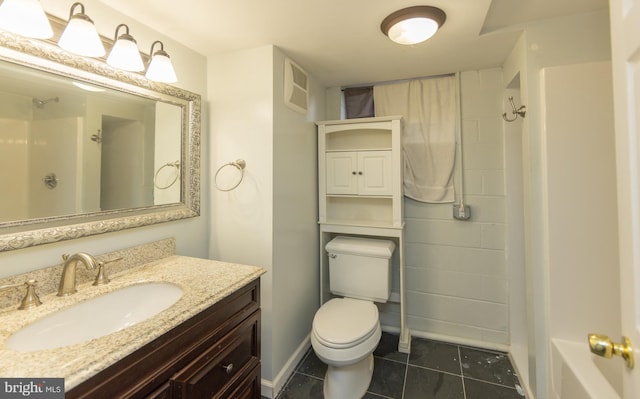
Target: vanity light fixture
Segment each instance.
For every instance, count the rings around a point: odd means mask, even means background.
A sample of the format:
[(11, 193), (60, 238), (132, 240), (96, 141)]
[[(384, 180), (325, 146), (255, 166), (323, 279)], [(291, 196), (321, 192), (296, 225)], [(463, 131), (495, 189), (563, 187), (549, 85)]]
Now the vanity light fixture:
[[(136, 41), (129, 33), (129, 27), (125, 24), (120, 24), (116, 27), (114, 43), (106, 62), (113, 67), (128, 71), (139, 72), (144, 70), (144, 66)], [(125, 33), (118, 36), (119, 29), (124, 27), (126, 29)]]
[(21, 35), (29, 38), (46, 39), (51, 38), (53, 34), (52, 28), (39, 0), (4, 0), (0, 6), (0, 29)]
[(446, 19), (446, 13), (438, 8), (430, 6), (413, 6), (396, 11), (385, 18), (381, 24), (381, 31), (393, 41), (400, 44), (409, 45), (420, 43), (432, 37), (444, 23)]
[(75, 81), (70, 82), (75, 86), (83, 90), (91, 92), (103, 92), (106, 90), (105, 89), (95, 86), (88, 84)]
[[(100, 57), (105, 55), (105, 49), (93, 22), (84, 12), (84, 4), (77, 2), (71, 6), (70, 12), (69, 21), (58, 42), (59, 46), (64, 49), (75, 54), (91, 57)], [(74, 10), (80, 7), (80, 12), (74, 14)]]
[[(162, 41), (156, 41), (152, 43), (150, 51), (150, 62), (145, 76), (150, 80), (165, 83), (173, 83), (177, 82), (177, 77), (169, 56), (164, 50)], [(154, 52), (154, 47), (159, 43), (160, 49)]]

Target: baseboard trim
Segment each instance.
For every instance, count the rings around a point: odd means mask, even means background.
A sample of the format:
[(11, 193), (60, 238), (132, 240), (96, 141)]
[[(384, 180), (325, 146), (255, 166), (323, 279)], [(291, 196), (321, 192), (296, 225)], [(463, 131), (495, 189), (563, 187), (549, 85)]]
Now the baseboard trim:
[[(470, 346), (484, 349), (493, 350), (504, 352), (509, 352), (509, 346), (504, 344), (491, 343), (477, 340), (457, 337), (441, 334), (425, 332), (412, 329), (411, 332), (411, 336), (414, 337), (429, 339), (441, 341), (459, 345)], [(382, 325), (381, 327), (384, 332), (392, 333), (396, 335), (400, 335), (400, 327)]]
[(265, 379), (261, 379), (261, 395), (268, 398), (275, 398), (280, 391), (282, 390), (289, 378), (295, 370), (295, 368), (302, 359), (311, 346), (310, 341), (310, 336), (309, 334), (296, 349), (292, 355), (277, 375), (273, 382)]

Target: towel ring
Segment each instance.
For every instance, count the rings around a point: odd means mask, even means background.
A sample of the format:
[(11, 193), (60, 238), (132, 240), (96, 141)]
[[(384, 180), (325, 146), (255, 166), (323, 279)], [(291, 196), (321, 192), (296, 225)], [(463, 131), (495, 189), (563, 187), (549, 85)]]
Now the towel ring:
[[(157, 170), (154, 176), (154, 186), (158, 189), (162, 190), (167, 189), (173, 185), (177, 180), (180, 174), (180, 161), (178, 160), (174, 162), (170, 162), (163, 165)], [(176, 172), (174, 177), (173, 179), (168, 185), (164, 186), (159, 186), (157, 183), (158, 174), (165, 168), (167, 168), (168, 167), (172, 167), (176, 168)]]
[[(241, 159), (237, 159), (236, 161), (230, 162), (222, 165), (218, 169), (214, 177), (214, 184), (216, 188), (220, 191), (227, 192), (232, 190), (239, 186), (243, 179), (244, 175), (244, 169), (246, 166), (245, 160)], [(240, 179), (236, 184), (229, 188), (221, 188), (217, 183), (219, 173), (227, 166), (232, 166), (236, 168), (240, 171)]]

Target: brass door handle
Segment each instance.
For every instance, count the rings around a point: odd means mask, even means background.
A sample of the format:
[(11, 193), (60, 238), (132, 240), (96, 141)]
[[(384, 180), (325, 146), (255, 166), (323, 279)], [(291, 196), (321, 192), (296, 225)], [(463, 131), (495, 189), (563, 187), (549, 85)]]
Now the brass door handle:
[(626, 337), (622, 337), (623, 343), (614, 343), (607, 335), (590, 333), (588, 336), (589, 346), (592, 353), (609, 359), (614, 355), (620, 356), (624, 359), (626, 364), (629, 369), (633, 369), (634, 365), (634, 357), (633, 348), (630, 340)]

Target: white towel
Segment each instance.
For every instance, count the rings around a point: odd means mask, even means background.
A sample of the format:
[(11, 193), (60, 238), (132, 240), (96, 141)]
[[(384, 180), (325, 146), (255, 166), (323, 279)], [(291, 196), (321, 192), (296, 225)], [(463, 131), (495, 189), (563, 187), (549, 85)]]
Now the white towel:
[(455, 129), (456, 119), (455, 76), (415, 80), (393, 84), (374, 86), (374, 100), (376, 116), (402, 115), (405, 122), (402, 135), (404, 160), (404, 195), (418, 201), (433, 203), (452, 203), (455, 198), (453, 180), (453, 174), (455, 162)]

